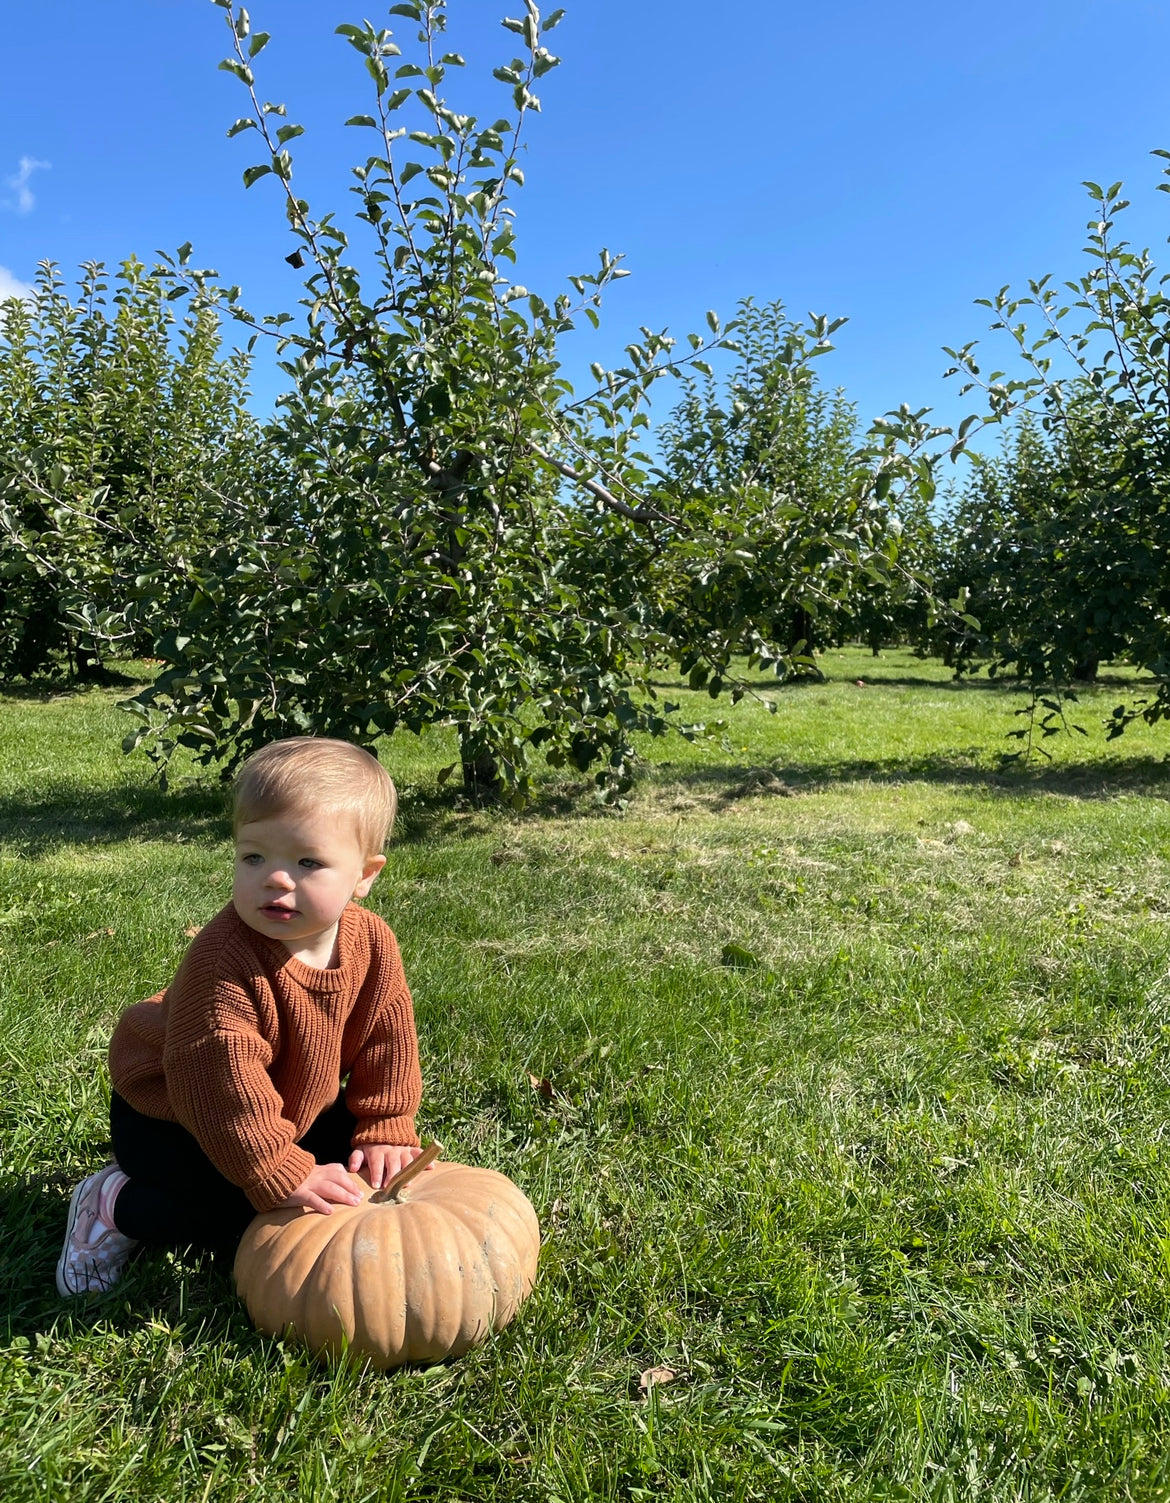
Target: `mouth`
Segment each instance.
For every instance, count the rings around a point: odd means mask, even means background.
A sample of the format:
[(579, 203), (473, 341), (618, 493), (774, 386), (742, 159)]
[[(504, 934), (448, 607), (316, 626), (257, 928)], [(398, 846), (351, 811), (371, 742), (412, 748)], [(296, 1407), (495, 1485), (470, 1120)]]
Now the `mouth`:
[(289, 920), (297, 916), (298, 911), (293, 907), (273, 903), (261, 906), (260, 911), (269, 919), (280, 922)]

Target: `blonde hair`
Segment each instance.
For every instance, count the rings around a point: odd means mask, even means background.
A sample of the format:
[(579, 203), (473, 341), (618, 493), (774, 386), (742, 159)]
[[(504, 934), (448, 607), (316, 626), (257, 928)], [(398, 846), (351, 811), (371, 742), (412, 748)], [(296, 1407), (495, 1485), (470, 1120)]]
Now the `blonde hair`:
[(233, 836), (243, 824), (290, 811), (352, 814), (364, 857), (380, 853), (393, 827), (397, 809), (397, 795), (392, 779), (371, 753), (351, 743), (327, 738), (297, 737), (271, 743), (251, 755), (240, 768), (233, 787)]

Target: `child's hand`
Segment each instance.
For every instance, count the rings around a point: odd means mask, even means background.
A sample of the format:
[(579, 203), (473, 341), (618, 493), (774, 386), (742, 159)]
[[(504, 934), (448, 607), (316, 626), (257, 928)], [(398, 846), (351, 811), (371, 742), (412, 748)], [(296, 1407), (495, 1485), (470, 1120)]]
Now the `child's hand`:
[(361, 1195), (340, 1163), (316, 1165), (297, 1188), (290, 1193), (278, 1208), (304, 1207), (325, 1214), (331, 1214), (334, 1205), (353, 1206), (360, 1203)]
[(367, 1145), (362, 1148), (354, 1149), (348, 1160), (348, 1168), (351, 1173), (356, 1173), (364, 1167), (365, 1175), (373, 1189), (377, 1190), (421, 1154), (422, 1149), (416, 1146), (398, 1145)]

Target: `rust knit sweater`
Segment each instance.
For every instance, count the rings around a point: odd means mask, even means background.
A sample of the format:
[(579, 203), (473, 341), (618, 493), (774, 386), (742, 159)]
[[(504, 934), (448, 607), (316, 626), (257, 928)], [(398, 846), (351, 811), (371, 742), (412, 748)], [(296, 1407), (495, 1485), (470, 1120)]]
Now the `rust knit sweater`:
[(318, 1115), (336, 1099), (343, 1076), (349, 1075), (344, 1100), (358, 1121), (352, 1144), (418, 1144), (413, 1122), (422, 1091), (411, 999), (395, 938), (381, 918), (351, 903), (342, 914), (338, 933), (339, 965), (318, 970), (290, 957), (280, 943), (248, 928), (229, 903), (195, 938), (167, 990), (126, 1010), (117, 1024), (108, 1052), (112, 1082), (119, 1095), (142, 1114), (182, 1124), (196, 1139), (217, 1170), (244, 1190), (258, 1211), (274, 1208), (303, 1181), (315, 1164), (311, 1155), (296, 1145)]

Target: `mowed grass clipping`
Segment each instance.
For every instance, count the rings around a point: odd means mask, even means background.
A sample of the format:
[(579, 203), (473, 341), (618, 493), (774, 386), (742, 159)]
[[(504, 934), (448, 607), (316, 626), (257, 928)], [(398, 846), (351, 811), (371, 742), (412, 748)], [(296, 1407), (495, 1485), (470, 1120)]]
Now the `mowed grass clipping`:
[(453, 751), (446, 736), (398, 739), (382, 752), (404, 793), (399, 834), (370, 902), (397, 930), (415, 996), (427, 1087), (420, 1127), (454, 1158), (503, 1169), (535, 1202), (546, 1237), (537, 1289), (507, 1332), (456, 1364), (381, 1376), (328, 1367), (252, 1331), (224, 1265), (185, 1256), (141, 1258), (110, 1298), (66, 1304), (52, 1286), (70, 1187), (107, 1153), (105, 1041), (121, 1008), (167, 983), (194, 929), (228, 900), (230, 859), (222, 789), (185, 767), (163, 795), (140, 760), (123, 758), (113, 692), (0, 698), (0, 1498), (16, 1500), (313, 1498), (474, 1500), (797, 1499), (1155, 1499), (1170, 1495), (1170, 1186), (1165, 1145), (1170, 1051), (1170, 732), (1146, 727), (1106, 744), (1099, 722), (1121, 695), (1108, 681), (1069, 711), (1091, 734), (1046, 741), (1054, 761), (1002, 767), (1020, 695), (986, 683), (952, 686), (944, 669), (900, 654), (827, 653), (827, 683), (762, 691), (735, 707), (663, 689), (727, 726), (707, 741), (657, 743), (623, 815), (557, 785), (529, 816), (468, 810), (434, 781)]

